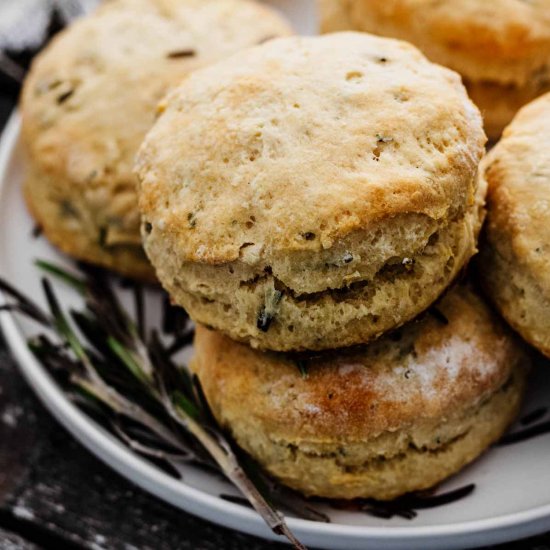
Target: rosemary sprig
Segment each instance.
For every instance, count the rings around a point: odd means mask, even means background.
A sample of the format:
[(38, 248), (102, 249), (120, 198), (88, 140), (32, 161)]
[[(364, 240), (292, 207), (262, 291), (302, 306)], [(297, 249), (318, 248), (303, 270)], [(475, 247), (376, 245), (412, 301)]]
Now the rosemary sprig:
[[(192, 338), (186, 314), (174, 312), (169, 305), (164, 310), (178, 322), (165, 330), (173, 337), (169, 345), (153, 330), (148, 338), (141, 319), (136, 324), (122, 307), (105, 273), (95, 268), (80, 266), (81, 273), (77, 275), (44, 261), (36, 261), (39, 268), (80, 293), (85, 298), (86, 310), (72, 311), (67, 317), (48, 278), (43, 278), (42, 283), (50, 314), (44, 311), (6, 282), (0, 279), (0, 288), (14, 301), (3, 308), (20, 312), (53, 331), (59, 340), (57, 345), (46, 335), (40, 335), (29, 340), (29, 347), (40, 362), (58, 378), (69, 383), (72, 394), (85, 399), (107, 415), (109, 425), (116, 435), (134, 451), (169, 465), (182, 478), (184, 464), (191, 461), (211, 468), (214, 464), (224, 476), (235, 485), (274, 532), (285, 537), (298, 549), (305, 549), (288, 528), (283, 515), (273, 503), (281, 505), (310, 519), (329, 521), (324, 515), (311, 509), (300, 496), (279, 488), (254, 462), (237, 448), (232, 440), (216, 424), (205, 400), (198, 379), (193, 379), (185, 368), (174, 363), (171, 356)], [(145, 319), (142, 296), (135, 301), (138, 318)], [(131, 429), (123, 422), (124, 418), (140, 429)]]

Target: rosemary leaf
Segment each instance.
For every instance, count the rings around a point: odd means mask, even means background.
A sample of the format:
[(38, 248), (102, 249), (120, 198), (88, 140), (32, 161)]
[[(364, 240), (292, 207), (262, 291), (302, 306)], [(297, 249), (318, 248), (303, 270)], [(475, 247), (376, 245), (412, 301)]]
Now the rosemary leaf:
[(191, 400), (186, 397), (182, 392), (176, 391), (171, 396), (174, 403), (175, 407), (180, 409), (184, 411), (189, 416), (194, 419), (199, 419), (200, 415), (199, 409), (195, 406)]
[(6, 304), (0, 306), (0, 311), (16, 311), (26, 315), (41, 324), (47, 325), (47, 320), (43, 319), (40, 315), (37, 315), (35, 309), (31, 308), (26, 304), (22, 303), (18, 303), (14, 304)]
[(108, 335), (107, 342), (111, 349), (128, 368), (135, 377), (139, 379), (145, 386), (151, 382), (151, 378), (142, 368), (139, 362), (129, 350), (115, 338)]
[(0, 290), (10, 297), (16, 300), (16, 304), (10, 305), (2, 306), (3, 311), (4, 310), (16, 309), (30, 317), (44, 326), (48, 328), (52, 328), (53, 320), (42, 309), (24, 296), (11, 285), (0, 278)]
[(179, 475), (180, 479), (183, 479), (184, 475), (183, 465), (187, 464), (195, 458), (191, 453), (182, 453), (178, 454), (169, 452), (155, 447), (149, 446), (129, 435), (127, 431), (123, 429), (122, 425), (118, 419), (114, 419), (110, 422), (113, 430), (131, 449), (143, 455), (165, 461), (169, 463)]
[(65, 316), (62, 311), (58, 301), (54, 293), (50, 283), (47, 279), (43, 278), (42, 281), (43, 288), (54, 320), (54, 324), (59, 334), (69, 345), (75, 354), (85, 365), (89, 362), (85, 351), (74, 332), (71, 328)]
[(43, 271), (54, 276), (63, 282), (77, 290), (80, 294), (84, 294), (86, 289), (85, 281), (60, 267), (43, 260), (38, 259), (33, 263)]
[(309, 375), (307, 365), (305, 360), (296, 360), (296, 365), (303, 379), (307, 379)]

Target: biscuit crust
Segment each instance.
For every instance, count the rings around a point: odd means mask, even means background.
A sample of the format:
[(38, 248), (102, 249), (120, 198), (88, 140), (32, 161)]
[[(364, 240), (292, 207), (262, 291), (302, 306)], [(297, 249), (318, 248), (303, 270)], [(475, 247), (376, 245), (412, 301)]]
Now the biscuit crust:
[(502, 139), (491, 151), (480, 167), (479, 177), (488, 184), (488, 217), (479, 262), (479, 269), (486, 291), (506, 319), (523, 337), (546, 355), (550, 356), (550, 243), (549, 235), (550, 219), (550, 158), (548, 151), (550, 144), (550, 94), (546, 94), (522, 109), (512, 123), (505, 131)]
[(246, 0), (116, 0), (102, 4), (91, 16), (82, 19), (55, 37), (50, 44), (35, 60), (24, 87), (21, 100), (23, 140), (28, 153), (30, 169), (25, 186), (25, 195), (30, 209), (52, 242), (68, 254), (139, 278), (154, 279), (154, 273), (141, 249), (135, 178), (132, 169), (135, 154), (146, 132), (154, 122), (156, 106), (170, 87), (176, 85), (191, 71), (274, 36), (291, 34), (289, 26), (270, 9)]
[(332, 32), (347, 29), (355, 29), (409, 41), (418, 47), (432, 60), (459, 72), (464, 77), (467, 88), (484, 115), (488, 136), (497, 138), (520, 107), (550, 89), (550, 0), (536, 0), (524, 2), (516, 0), (465, 0), (458, 2), (451, 0), (438, 1), (424, 0), (319, 0), (322, 32)]
[[(145, 249), (167, 291), (196, 318), (256, 347), (279, 350), (330, 348), (364, 342), (418, 314), (444, 290), (474, 252), (484, 193), (475, 186), (475, 174), (485, 140), (478, 111), (470, 102), (457, 74), (429, 63), (415, 48), (402, 42), (356, 33), (342, 33), (323, 37), (279, 39), (237, 55), (230, 61), (196, 72), (166, 99), (162, 114), (142, 145), (137, 162)], [(261, 329), (258, 317), (270, 309), (274, 310), (268, 330)]]
[(322, 32), (332, 32), (351, 28), (406, 40), (416, 45), (433, 61), (452, 68), (473, 81), (486, 80), (502, 84), (514, 84), (520, 87), (529, 84), (542, 68), (548, 68), (550, 49), (550, 0), (532, 0), (525, 2), (514, 0), (462, 0), (458, 3), (454, 0), (385, 0), (319, 0)]
[(410, 491), (428, 488), (441, 481), (474, 459), (502, 434), (517, 412), (523, 391), (528, 362), (521, 346), (476, 294), (460, 285), (438, 303), (437, 310), (366, 347), (332, 352), (301, 361), (302, 375), (296, 357), (280, 354), (259, 352), (237, 343), (217, 332), (198, 326), (196, 335), (195, 354), (191, 367), (198, 375), (213, 413), (222, 426), (229, 430), (239, 444), (282, 482), (309, 495), (348, 499), (360, 497), (391, 499)]

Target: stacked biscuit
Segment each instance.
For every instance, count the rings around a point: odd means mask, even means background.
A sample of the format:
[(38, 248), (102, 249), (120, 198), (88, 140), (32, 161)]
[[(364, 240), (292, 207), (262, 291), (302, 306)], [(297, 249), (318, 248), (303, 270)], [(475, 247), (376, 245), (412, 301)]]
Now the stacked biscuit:
[(312, 38), (281, 38), (236, 54), (229, 60), (194, 72), (159, 105), (159, 117), (138, 153), (139, 200), (144, 248), (173, 301), (185, 307), (198, 323), (193, 364), (215, 416), (240, 445), (280, 481), (309, 495), (343, 498), (370, 497), (389, 499), (410, 491), (430, 487), (469, 463), (500, 436), (518, 409), (525, 379), (522, 350), (479, 297), (466, 285), (455, 286), (436, 304), (475, 253), (486, 187), (475, 179), (485, 142), (481, 118), (455, 73), (433, 64), (407, 43), (356, 33), (342, 33)]
[(332, 32), (347, 29), (354, 29), (406, 40), (417, 46), (433, 61), (449, 67), (460, 73), (471, 97), (481, 110), (489, 137), (496, 140), (521, 106), (550, 90), (550, 0), (531, 0), (527, 2), (515, 0), (462, 0), (458, 2), (454, 0), (384, 0), (318, 0), (322, 32)]

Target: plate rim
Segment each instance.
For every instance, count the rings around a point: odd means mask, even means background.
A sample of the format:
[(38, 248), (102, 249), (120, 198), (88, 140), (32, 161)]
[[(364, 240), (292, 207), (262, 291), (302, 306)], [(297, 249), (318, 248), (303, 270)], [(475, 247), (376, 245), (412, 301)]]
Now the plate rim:
[[(283, 540), (271, 531), (256, 512), (244, 506), (226, 501), (183, 483), (174, 484), (173, 479), (156, 467), (126, 447), (75, 405), (68, 400), (63, 391), (27, 348), (24, 338), (14, 314), (3, 310), (0, 314), (0, 327), (18, 368), (39, 399), (54, 417), (82, 444), (93, 454), (123, 477), (155, 496), (187, 512), (217, 524), (253, 535), (278, 541)], [(516, 530), (519, 538), (543, 532), (542, 520), (550, 518), (550, 502), (537, 507), (508, 514), (476, 520), (430, 526), (364, 526), (317, 522), (293, 517), (285, 517), (289, 527), (299, 535), (314, 538), (321, 536), (337, 537), (340, 542), (356, 540), (375, 539), (392, 547), (402, 541), (434, 543), (442, 537), (452, 539), (453, 543), (472, 546), (478, 544), (481, 538), (491, 534), (489, 543), (500, 542), (517, 538), (509, 538), (511, 531)], [(20, 135), (21, 123), (18, 110), (14, 109), (0, 139), (0, 203), (5, 199), (8, 171)], [(0, 305), (6, 304), (6, 296), (0, 290)], [(0, 257), (0, 274), (5, 271)], [(239, 530), (231, 520), (239, 521)]]

